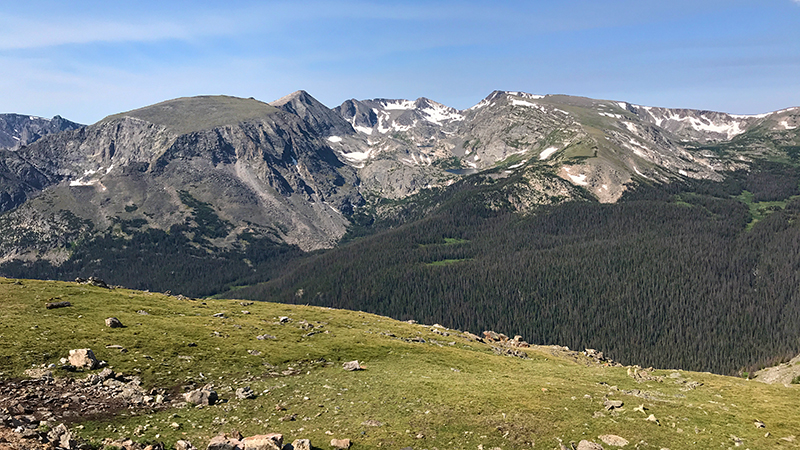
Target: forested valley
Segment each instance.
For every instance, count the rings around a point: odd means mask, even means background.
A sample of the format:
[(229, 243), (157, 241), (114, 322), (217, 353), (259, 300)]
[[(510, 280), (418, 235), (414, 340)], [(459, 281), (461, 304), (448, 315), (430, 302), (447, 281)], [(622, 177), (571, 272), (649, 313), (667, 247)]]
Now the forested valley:
[(478, 332), (489, 329), (512, 335), (520, 334), (530, 343), (566, 345), (573, 349), (596, 348), (622, 363), (729, 373), (744, 373), (800, 352), (800, 274), (800, 201), (797, 197), (800, 178), (797, 168), (762, 162), (749, 171), (731, 174), (724, 183), (697, 181), (664, 185), (639, 185), (616, 204), (577, 202), (544, 208), (523, 216), (485, 206), (480, 185), (466, 183), (448, 198), (427, 199), (438, 206), (409, 224), (389, 227), (370, 236), (359, 237), (331, 251), (293, 261), (282, 276), (265, 283), (250, 285), (226, 294), (242, 298), (318, 305), (358, 310)]

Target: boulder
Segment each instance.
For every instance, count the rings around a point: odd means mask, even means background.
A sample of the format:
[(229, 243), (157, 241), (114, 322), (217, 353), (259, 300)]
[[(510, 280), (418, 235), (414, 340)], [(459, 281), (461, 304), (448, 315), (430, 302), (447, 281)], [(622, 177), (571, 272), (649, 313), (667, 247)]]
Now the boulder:
[(616, 435), (612, 435), (608, 434), (609, 435), (602, 435), (597, 437), (606, 444), (611, 446), (622, 447), (628, 445), (629, 441), (621, 437)]
[(196, 450), (196, 448), (188, 441), (182, 440), (180, 440), (176, 442), (175, 446), (175, 450)]
[(344, 370), (351, 371), (355, 371), (362, 370), (362, 368), (357, 360), (346, 362), (343, 365)]
[(93, 369), (97, 367), (98, 361), (91, 349), (86, 348), (82, 349), (69, 350), (69, 363), (73, 366), (79, 369)]
[(235, 391), (235, 394), (238, 399), (252, 399), (256, 398), (256, 394), (248, 385), (247, 387), (243, 387), (239, 388)]
[(330, 443), (331, 446), (338, 449), (349, 449), (351, 445), (351, 443), (350, 439), (332, 439)]
[(309, 440), (307, 439), (295, 439), (291, 444), (292, 450), (312, 450), (312, 447)]
[(589, 441), (585, 440), (581, 440), (577, 446), (577, 450), (603, 450), (603, 447), (599, 444)]
[(270, 433), (270, 434), (247, 437), (242, 440), (244, 450), (281, 450), (283, 447), (283, 435), (278, 433)]
[(218, 435), (211, 439), (207, 447), (207, 450), (243, 450), (244, 446), (242, 445), (241, 441), (231, 438), (225, 435)]
[(124, 327), (120, 320), (118, 318), (114, 317), (110, 317), (105, 319), (105, 324), (107, 327), (114, 328), (120, 328)]
[(218, 400), (218, 396), (215, 390), (207, 386), (202, 388), (190, 391), (184, 394), (183, 395), (186, 402), (197, 405), (212, 405)]
[(48, 440), (52, 443), (56, 444), (57, 447), (69, 450), (77, 448), (77, 444), (68, 428), (62, 423), (50, 430), (47, 435)]

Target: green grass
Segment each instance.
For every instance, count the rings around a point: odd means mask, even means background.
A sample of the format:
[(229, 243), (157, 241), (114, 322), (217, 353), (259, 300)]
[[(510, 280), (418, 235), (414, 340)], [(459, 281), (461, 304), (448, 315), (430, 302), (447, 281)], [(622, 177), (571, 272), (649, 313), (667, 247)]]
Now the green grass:
[(744, 191), (736, 197), (740, 201), (748, 206), (751, 219), (747, 226), (747, 231), (751, 230), (756, 223), (761, 220), (769, 214), (775, 211), (784, 209), (789, 202), (800, 196), (794, 196), (784, 200), (764, 202), (756, 202), (754, 199), (754, 194), (748, 191)]
[[(268, 303), (244, 304), (229, 300), (191, 300), (123, 289), (109, 290), (71, 283), (0, 279), (0, 377), (19, 377), (31, 365), (56, 363), (72, 348), (88, 347), (120, 373), (140, 374), (146, 387), (179, 387), (187, 383), (213, 383), (225, 403), (203, 408), (190, 407), (138, 415), (127, 412), (107, 420), (81, 423), (80, 436), (97, 442), (106, 437), (131, 437), (139, 441), (164, 441), (171, 447), (177, 439), (188, 439), (201, 449), (213, 435), (235, 429), (246, 435), (268, 432), (282, 432), (288, 440), (306, 437), (317, 447), (325, 448), (332, 437), (350, 437), (355, 448), (414, 448), (467, 449), (500, 447), (504, 449), (557, 448), (557, 441), (597, 440), (600, 434), (617, 434), (631, 441), (628, 448), (674, 448), (732, 448), (731, 434), (744, 439), (746, 448), (797, 448), (798, 442), (779, 441), (799, 430), (800, 387), (771, 386), (739, 378), (668, 370), (654, 371), (663, 381), (636, 382), (623, 367), (588, 366), (585, 358), (570, 359), (555, 355), (549, 346), (527, 349), (530, 360), (495, 355), (489, 345), (473, 342), (456, 331), (411, 324), (360, 312)], [(245, 384), (260, 394), (255, 400), (237, 400), (232, 391)], [(625, 401), (622, 411), (608, 412), (602, 406), (604, 397)], [(367, 370), (349, 373), (341, 369), (342, 361), (361, 360)], [(56, 298), (72, 302), (72, 307), (47, 311), (43, 305)], [(105, 328), (104, 318), (117, 316), (127, 328)], [(694, 390), (683, 390), (687, 380), (704, 383)], [(280, 422), (279, 417), (297, 413), (297, 421)], [(380, 428), (361, 425), (369, 419), (384, 423)], [(106, 347), (112, 343), (128, 348), (126, 354)], [(660, 426), (643, 420), (651, 413), (659, 419)], [(279, 374), (291, 367), (300, 371), (289, 377)], [(272, 334), (276, 340), (256, 340), (259, 334)], [(756, 429), (753, 420), (763, 420), (767, 429)], [(309, 337), (306, 322), (320, 332)], [(647, 408), (646, 415), (633, 409), (641, 404)], [(280, 316), (290, 316), (291, 322), (279, 324)], [(59, 371), (56, 376), (83, 376)], [(407, 338), (423, 338), (425, 342), (410, 342)], [(173, 421), (181, 426), (176, 430), (169, 426)], [(211, 317), (222, 311), (226, 318)], [(279, 403), (288, 410), (274, 410)], [(247, 350), (261, 351), (254, 357)]]
[(431, 263), (425, 264), (428, 266), (444, 266), (451, 265), (457, 263), (472, 260), (468, 258), (464, 258), (466, 259), (448, 259), (437, 261)]
[(270, 105), (251, 98), (247, 99), (227, 96), (198, 96), (181, 98), (170, 100), (142, 108), (106, 117), (103, 121), (109, 121), (125, 117), (133, 117), (153, 123), (163, 125), (179, 134), (183, 134), (205, 130), (228, 125), (235, 125), (243, 121), (267, 118), (279, 110)]

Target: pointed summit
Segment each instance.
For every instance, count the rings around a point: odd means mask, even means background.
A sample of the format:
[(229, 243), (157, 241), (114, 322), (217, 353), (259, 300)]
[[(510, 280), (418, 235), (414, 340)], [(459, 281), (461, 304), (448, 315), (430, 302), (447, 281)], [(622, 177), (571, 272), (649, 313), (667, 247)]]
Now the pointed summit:
[(316, 132), (322, 136), (345, 135), (350, 135), (355, 133), (351, 125), (341, 116), (320, 102), (304, 90), (299, 90), (270, 103), (270, 105), (280, 109), (288, 113), (298, 116), (306, 122)]

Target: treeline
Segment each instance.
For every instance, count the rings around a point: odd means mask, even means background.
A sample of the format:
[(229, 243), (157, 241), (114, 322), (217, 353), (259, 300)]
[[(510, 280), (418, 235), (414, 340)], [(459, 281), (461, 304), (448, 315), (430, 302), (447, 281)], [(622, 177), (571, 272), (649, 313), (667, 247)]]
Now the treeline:
[(795, 169), (783, 168), (771, 175), (769, 167), (755, 173), (737, 173), (725, 183), (696, 182), (689, 185), (645, 186), (630, 193), (624, 201), (614, 205), (580, 202), (549, 208), (529, 217), (481, 209), (481, 202), (458, 202), (415, 222), (355, 240), (337, 249), (299, 261), (282, 277), (232, 293), (241, 298), (310, 304), (365, 311), (478, 332), (488, 329), (522, 335), (529, 342), (601, 349), (614, 359), (627, 363), (731, 373), (800, 352), (800, 283), (800, 202), (793, 202), (745, 231), (750, 218), (747, 206), (732, 198), (746, 188), (762, 199), (798, 194)]
[(216, 236), (204, 233), (201, 228), (187, 224), (175, 225), (168, 231), (153, 229), (140, 230), (130, 224), (123, 223), (122, 228), (133, 237), (129, 239), (118, 236), (111, 231), (100, 234), (78, 244), (69, 259), (60, 265), (55, 265), (43, 260), (32, 262), (14, 261), (4, 264), (0, 270), (3, 276), (19, 278), (53, 279), (69, 281), (79, 277), (95, 276), (115, 285), (120, 285), (134, 289), (163, 292), (167, 291), (192, 297), (210, 296), (226, 290), (239, 281), (257, 275), (257, 281), (268, 280), (279, 273), (289, 261), (304, 254), (298, 247), (278, 244), (264, 237), (245, 236), (238, 246), (224, 251), (213, 251), (205, 245), (208, 239)]

